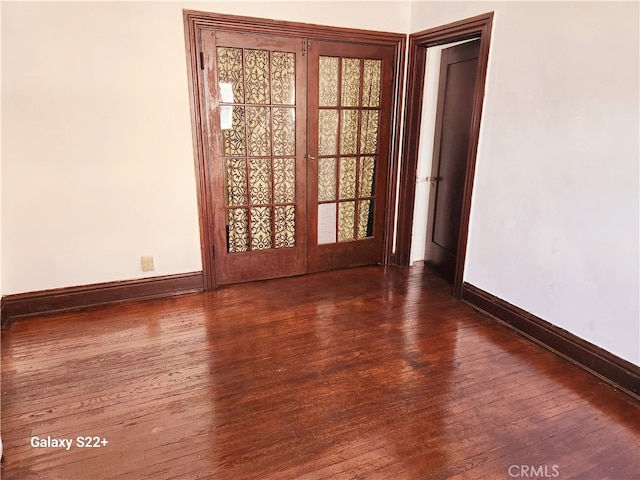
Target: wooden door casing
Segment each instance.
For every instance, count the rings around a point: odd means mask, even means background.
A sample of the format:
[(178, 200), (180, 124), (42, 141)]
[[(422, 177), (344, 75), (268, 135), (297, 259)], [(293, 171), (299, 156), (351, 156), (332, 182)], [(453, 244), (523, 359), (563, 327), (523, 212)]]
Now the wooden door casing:
[(393, 263), (402, 266), (409, 266), (412, 238), (412, 229), (414, 213), (416, 178), (420, 144), (420, 135), (427, 51), (431, 47), (477, 38), (480, 42), (480, 50), (477, 73), (477, 81), (474, 95), (469, 147), (467, 158), (460, 231), (453, 288), (453, 294), (457, 299), (462, 297), (468, 231), (480, 126), (482, 116), (487, 70), (491, 41), (491, 36), (494, 12), (488, 12), (480, 15), (414, 33), (409, 36), (407, 79), (402, 153), (403, 157), (399, 179), (397, 202), (398, 219), (394, 245)]
[[(213, 290), (219, 284), (229, 283), (229, 279), (221, 278), (217, 271), (221, 252), (219, 247), (224, 244), (217, 230), (219, 223), (226, 220), (219, 210), (219, 202), (214, 199), (213, 184), (222, 177), (221, 166), (216, 167), (211, 157), (211, 145), (218, 140), (215, 132), (211, 133), (211, 126), (220, 121), (209, 108), (206, 97), (209, 88), (203, 70), (215, 68), (214, 58), (204, 52), (203, 40), (210, 32), (221, 33), (225, 32), (288, 38), (299, 42), (304, 53), (305, 39), (353, 44), (388, 47), (392, 54), (390, 65), (393, 73), (387, 85), (390, 89), (392, 111), (389, 125), (390, 137), (387, 154), (389, 161), (386, 177), (386, 192), (380, 192), (376, 195), (384, 199), (384, 222), (380, 232), (383, 242), (382, 263), (386, 263), (392, 258), (394, 223), (393, 206), (395, 202), (398, 161), (401, 107), (400, 99), (402, 94), (406, 35), (309, 24), (211, 13), (191, 10), (183, 10), (184, 21), (193, 140), (204, 290)], [(256, 268), (262, 268), (263, 264), (272, 263), (268, 260), (256, 262)], [(236, 281), (249, 281), (254, 279), (251, 274)], [(298, 175), (297, 181), (306, 181), (306, 177)], [(263, 278), (271, 278), (271, 274)]]

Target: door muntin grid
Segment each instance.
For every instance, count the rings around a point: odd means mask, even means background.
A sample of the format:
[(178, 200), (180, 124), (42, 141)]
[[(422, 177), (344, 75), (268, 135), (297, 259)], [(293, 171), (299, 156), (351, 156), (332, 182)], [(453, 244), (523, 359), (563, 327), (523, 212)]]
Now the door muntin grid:
[(319, 56), (318, 164), (318, 244), (356, 241), (374, 237), (374, 222), (376, 169), (379, 156), (378, 148), (382, 63), (380, 59), (355, 58), (331, 56)]
[(224, 175), (225, 220), (228, 254), (273, 249), (296, 247), (296, 91), (296, 53), (271, 50), (229, 47), (217, 47), (217, 58)]

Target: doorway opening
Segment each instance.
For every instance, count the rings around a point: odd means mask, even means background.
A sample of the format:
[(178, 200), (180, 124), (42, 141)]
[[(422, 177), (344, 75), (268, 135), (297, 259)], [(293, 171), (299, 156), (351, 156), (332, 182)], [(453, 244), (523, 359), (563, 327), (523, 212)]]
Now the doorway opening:
[(439, 87), (442, 82), (446, 89), (446, 79), (440, 80), (444, 66), (442, 61), (444, 51), (456, 46), (471, 42), (479, 42), (476, 39), (450, 43), (427, 48), (426, 66), (423, 97), (423, 105), (418, 154), (418, 163), (416, 171), (416, 190), (414, 206), (414, 212), (429, 212), (429, 215), (413, 215), (410, 265), (416, 262), (428, 260), (430, 255), (428, 241), (433, 238), (433, 212), (428, 211), (430, 206), (436, 206), (429, 199), (431, 195), (436, 195), (435, 188), (438, 184), (439, 178), (438, 168), (435, 164), (438, 157), (437, 148), (441, 145), (436, 145), (435, 137), (438, 133), (442, 137), (442, 124), (444, 108), (438, 111), (438, 99), (440, 95), (446, 101), (445, 93)]
[[(403, 149), (404, 155), (400, 178), (398, 206), (398, 224), (396, 242), (396, 264), (408, 266), (411, 262), (412, 239), (423, 236), (429, 230), (426, 244), (437, 233), (447, 243), (452, 253), (436, 252), (437, 265), (444, 257), (448, 257), (450, 278), (453, 284), (453, 293), (456, 298), (461, 297), (475, 164), (482, 109), (493, 13), (486, 14), (413, 34), (409, 37), (409, 61)], [(472, 68), (476, 73), (471, 85), (472, 93), (467, 100), (469, 113), (468, 144), (463, 160), (462, 170), (458, 174), (460, 185), (459, 205), (452, 209), (456, 216), (454, 223), (440, 219), (440, 226), (434, 225), (434, 211), (436, 206), (439, 177), (436, 169), (426, 176), (424, 171), (418, 172), (421, 144), (425, 139), (421, 134), (424, 105), (423, 101), (427, 64), (427, 50), (435, 47), (448, 46), (453, 50), (449, 44), (467, 42), (471, 45), (470, 39), (477, 42), (477, 62)], [(424, 183), (427, 179), (431, 192), (429, 205), (417, 203), (420, 210), (415, 208), (416, 193), (424, 195)], [(436, 133), (433, 137), (436, 149), (440, 140), (451, 143), (456, 141)], [(416, 232), (414, 228), (415, 215), (423, 216), (425, 231), (420, 231), (421, 222), (417, 221)], [(463, 73), (460, 78), (468, 77), (470, 71), (467, 65), (467, 73)], [(459, 45), (460, 50), (469, 50), (464, 45)], [(436, 81), (440, 83), (444, 76), (440, 75)], [(427, 210), (432, 213), (427, 219)]]

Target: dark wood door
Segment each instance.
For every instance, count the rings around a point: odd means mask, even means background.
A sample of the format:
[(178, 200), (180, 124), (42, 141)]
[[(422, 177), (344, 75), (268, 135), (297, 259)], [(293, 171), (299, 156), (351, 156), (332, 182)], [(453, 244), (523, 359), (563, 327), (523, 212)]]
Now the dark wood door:
[(390, 47), (309, 40), (309, 44), (308, 203), (308, 272), (379, 263), (383, 260), (384, 221), (385, 217), (391, 116), (394, 49)]
[(211, 185), (206, 185), (211, 203), (207, 208), (213, 214), (216, 282), (223, 284), (301, 274), (306, 271), (306, 100), (306, 71), (305, 42), (300, 38), (232, 33), (221, 31), (202, 31), (205, 95), (205, 109), (207, 116), (207, 154)]
[(453, 283), (456, 266), (465, 175), (469, 146), (469, 142), (480, 42), (476, 40), (442, 50), (436, 118), (436, 126), (432, 167), (426, 252), (426, 264), (448, 281)]

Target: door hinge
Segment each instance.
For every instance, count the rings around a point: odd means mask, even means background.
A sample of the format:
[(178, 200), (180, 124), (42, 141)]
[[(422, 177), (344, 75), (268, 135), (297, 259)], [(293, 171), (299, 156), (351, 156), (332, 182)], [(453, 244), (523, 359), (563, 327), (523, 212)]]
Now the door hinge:
[(201, 70), (204, 70), (204, 56), (203, 52), (200, 52), (199, 56), (200, 60), (200, 66)]
[(212, 246), (212, 253), (214, 260), (216, 257), (216, 253), (215, 246), (216, 245)]
[(307, 48), (310, 48), (310, 42), (308, 42), (304, 39), (302, 39), (301, 44), (302, 42), (302, 46), (301, 53), (303, 57), (305, 56)]

